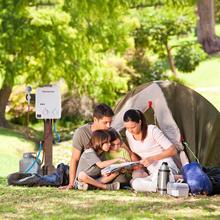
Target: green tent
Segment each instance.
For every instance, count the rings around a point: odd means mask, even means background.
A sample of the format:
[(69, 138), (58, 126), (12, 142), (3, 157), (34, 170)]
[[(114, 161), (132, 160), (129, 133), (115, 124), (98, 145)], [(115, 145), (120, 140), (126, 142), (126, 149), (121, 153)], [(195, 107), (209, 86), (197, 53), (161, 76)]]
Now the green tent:
[[(115, 109), (115, 116), (112, 125), (117, 131), (123, 131), (123, 115), (129, 108), (138, 109), (145, 113), (148, 124), (156, 123), (164, 133), (176, 146), (179, 152), (178, 161), (184, 164), (186, 160), (184, 151), (185, 151), (190, 161), (196, 161), (195, 156), (203, 166), (220, 166), (220, 158), (219, 154), (220, 150), (220, 113), (214, 106), (203, 97), (195, 91), (177, 83), (168, 81), (155, 81), (153, 82), (144, 84), (130, 91), (125, 97), (120, 100)], [(188, 143), (188, 147), (184, 148), (182, 144), (183, 139)]]

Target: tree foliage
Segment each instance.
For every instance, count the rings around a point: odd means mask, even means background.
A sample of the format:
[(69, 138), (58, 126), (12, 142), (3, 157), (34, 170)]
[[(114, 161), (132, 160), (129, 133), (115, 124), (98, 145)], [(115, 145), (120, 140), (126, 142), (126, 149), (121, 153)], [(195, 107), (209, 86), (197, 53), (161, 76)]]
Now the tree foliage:
[(175, 57), (175, 64), (178, 69), (179, 70), (185, 73), (189, 73), (195, 70), (195, 69), (199, 64), (201, 61), (205, 60), (205, 59), (207, 56), (202, 49), (200, 44), (194, 44), (192, 45), (188, 42), (184, 43), (183, 42), (179, 48), (177, 49)]
[[(103, 61), (103, 54), (109, 51), (116, 53), (122, 53), (128, 45), (128, 34), (133, 27), (126, 15), (128, 5), (126, 1), (106, 0), (101, 1), (73, 0), (58, 0), (54, 1), (50, 0), (0, 0), (0, 57), (1, 91), (7, 90), (9, 94), (12, 87), (17, 83), (29, 83), (35, 86), (39, 86), (53, 82), (62, 78), (65, 80), (70, 90), (72, 88), (77, 89), (82, 93), (86, 93), (94, 99), (98, 95), (100, 101), (106, 101), (112, 103), (114, 99), (109, 91), (111, 91), (116, 94), (121, 90), (126, 90), (126, 84), (117, 74), (115, 70), (106, 68)], [(107, 83), (101, 83), (99, 78), (105, 78), (111, 75), (123, 82), (120, 86), (113, 80), (109, 80), (108, 85), (111, 89), (106, 89)], [(91, 81), (98, 85), (98, 94), (91, 88)], [(4, 107), (0, 110), (0, 114), (4, 114)]]
[[(36, 87), (55, 82), (62, 78), (68, 86), (69, 90), (77, 90), (78, 95), (84, 94), (89, 97), (95, 102), (104, 102), (113, 105), (119, 96), (135, 84), (139, 84), (144, 81), (161, 78), (169, 64), (171, 70), (175, 72), (175, 67), (184, 72), (192, 71), (198, 63), (204, 57), (200, 50), (188, 36), (194, 32), (196, 24), (196, 17), (192, 6), (196, 1), (166, 0), (47, 0), (0, 0), (0, 122), (0, 126), (7, 100), (2, 101), (3, 97), (7, 97), (3, 91), (7, 91), (8, 95), (15, 84), (27, 83)], [(128, 69), (127, 74), (107, 62), (110, 56), (126, 57), (129, 50), (133, 50), (132, 59), (128, 60)]]
[(183, 38), (190, 43), (186, 44), (188, 45), (187, 50), (182, 49), (181, 51), (183, 56), (191, 63), (191, 68), (188, 68), (187, 65), (182, 65), (180, 70), (184, 72), (191, 71), (199, 64), (193, 61), (194, 58), (200, 56), (196, 53), (198, 52), (202, 53), (194, 48), (199, 46), (193, 46), (194, 42), (188, 37), (194, 33), (196, 20), (195, 15), (191, 7), (179, 7), (173, 8), (164, 6), (157, 8), (148, 8), (140, 11), (139, 15), (140, 17), (141, 24), (140, 28), (136, 30), (135, 37), (136, 47), (141, 48), (146, 48), (149, 50), (153, 51), (153, 53), (158, 55), (159, 59), (167, 59), (171, 70), (176, 74), (175, 69), (176, 67), (180, 67), (180, 65), (175, 66), (174, 59), (177, 50), (176, 48), (180, 47), (184, 43), (179, 39)]

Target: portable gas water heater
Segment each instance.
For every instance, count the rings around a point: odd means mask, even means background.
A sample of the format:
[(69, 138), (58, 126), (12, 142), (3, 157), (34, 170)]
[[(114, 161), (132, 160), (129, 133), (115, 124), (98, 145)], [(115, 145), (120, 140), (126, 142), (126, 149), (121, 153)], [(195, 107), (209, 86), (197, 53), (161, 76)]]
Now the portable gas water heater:
[[(55, 127), (55, 120), (61, 118), (61, 95), (59, 87), (55, 85), (48, 85), (46, 86), (40, 87), (36, 89), (36, 93), (34, 97), (35, 101), (35, 111), (36, 111), (35, 115), (37, 119), (44, 119), (44, 138), (43, 142), (40, 142), (40, 146), (38, 152), (35, 157), (31, 152), (24, 153), (22, 158), (19, 163), (19, 172), (28, 173), (39, 173), (40, 171), (41, 162), (39, 158), (40, 153), (43, 149), (44, 156), (43, 157), (44, 163), (43, 170), (43, 174), (49, 174), (53, 172), (54, 168), (52, 162), (52, 149), (53, 141), (52, 124), (54, 120), (54, 129)], [(26, 98), (28, 102), (28, 112), (30, 107), (31, 98), (34, 95), (29, 93), (33, 90), (28, 86), (26, 90)]]

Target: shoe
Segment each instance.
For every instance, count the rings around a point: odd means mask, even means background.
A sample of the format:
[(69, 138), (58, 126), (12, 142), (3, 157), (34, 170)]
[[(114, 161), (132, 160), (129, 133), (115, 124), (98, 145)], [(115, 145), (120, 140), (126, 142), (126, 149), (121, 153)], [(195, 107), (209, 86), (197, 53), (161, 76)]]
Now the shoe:
[(78, 181), (77, 184), (78, 191), (79, 190), (87, 191), (89, 186), (87, 183), (82, 182)]
[(107, 188), (105, 189), (110, 190), (119, 190), (120, 188), (120, 183), (118, 182), (114, 182), (110, 184), (107, 184)]

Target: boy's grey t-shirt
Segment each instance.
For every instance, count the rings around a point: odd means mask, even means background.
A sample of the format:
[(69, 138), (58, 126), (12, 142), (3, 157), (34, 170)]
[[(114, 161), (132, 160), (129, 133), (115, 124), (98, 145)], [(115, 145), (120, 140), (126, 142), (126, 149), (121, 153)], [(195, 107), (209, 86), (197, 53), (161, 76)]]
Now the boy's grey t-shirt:
[(86, 124), (82, 126), (77, 129), (76, 130), (73, 136), (73, 140), (72, 145), (74, 147), (80, 151), (81, 151), (81, 152), (85, 150), (85, 149), (88, 145), (90, 141), (92, 135), (91, 124), (92, 123), (87, 123), (89, 124)]
[(97, 155), (93, 148), (88, 148), (90, 149), (86, 149), (82, 154), (79, 161), (76, 174), (76, 179), (78, 176), (78, 175), (81, 171), (85, 171), (85, 172), (89, 170), (92, 166), (96, 165), (96, 163), (101, 161), (101, 160)]

